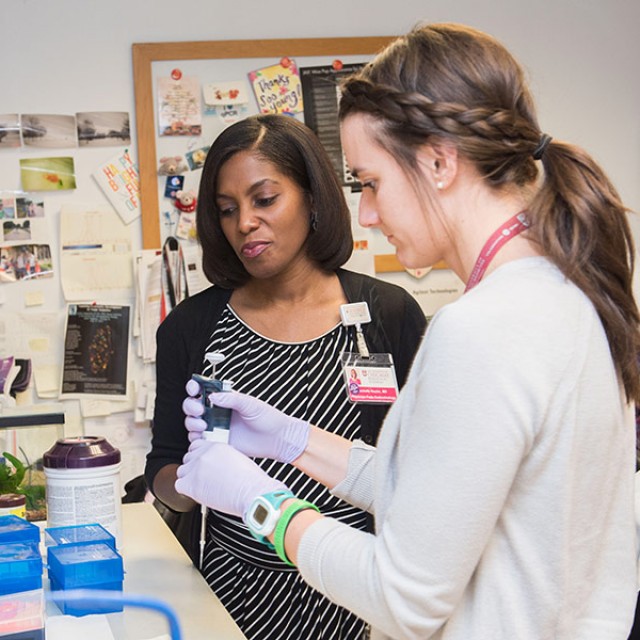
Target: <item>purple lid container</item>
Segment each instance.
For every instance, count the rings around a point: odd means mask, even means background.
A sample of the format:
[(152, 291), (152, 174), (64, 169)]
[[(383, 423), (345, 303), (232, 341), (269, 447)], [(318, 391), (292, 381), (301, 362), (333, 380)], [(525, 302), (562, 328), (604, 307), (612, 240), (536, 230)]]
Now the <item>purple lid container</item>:
[(113, 465), (121, 462), (121, 455), (119, 450), (115, 448), (102, 436), (84, 436), (59, 439), (43, 456), (43, 463), (45, 468), (64, 469), (79, 469), (92, 468)]

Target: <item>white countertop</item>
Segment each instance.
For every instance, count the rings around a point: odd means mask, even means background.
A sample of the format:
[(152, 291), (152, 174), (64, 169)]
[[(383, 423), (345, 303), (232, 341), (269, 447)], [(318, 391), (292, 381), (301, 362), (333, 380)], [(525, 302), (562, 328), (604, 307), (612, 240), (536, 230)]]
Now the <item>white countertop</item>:
[[(148, 596), (161, 600), (174, 610), (179, 620), (183, 640), (204, 640), (209, 637), (218, 640), (247, 640), (194, 566), (153, 505), (146, 503), (122, 504), (123, 526), (123, 543), (120, 551), (124, 561), (124, 590), (126, 594)], [(54, 603), (48, 602), (47, 607), (47, 640), (74, 640), (78, 638), (96, 640), (145, 640), (168, 637), (168, 625), (165, 617), (157, 612), (125, 606), (124, 612), (105, 615), (93, 615), (77, 618), (62, 615)], [(45, 576), (43, 582), (48, 590), (48, 581)]]

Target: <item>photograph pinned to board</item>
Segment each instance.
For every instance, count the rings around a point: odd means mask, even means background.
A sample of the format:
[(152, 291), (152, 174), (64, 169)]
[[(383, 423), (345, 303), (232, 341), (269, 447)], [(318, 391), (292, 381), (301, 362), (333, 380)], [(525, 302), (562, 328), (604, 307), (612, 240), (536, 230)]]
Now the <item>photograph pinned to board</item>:
[(4, 148), (17, 148), (21, 146), (20, 127), (20, 121), (19, 114), (0, 114), (0, 150)]
[(4, 242), (24, 242), (32, 240), (31, 220), (26, 220), (6, 220), (2, 221), (2, 238)]
[(107, 146), (122, 146), (131, 144), (130, 119), (128, 112), (77, 112), (76, 116), (78, 140), (80, 146), (102, 147)]
[(189, 169), (193, 171), (202, 168), (206, 159), (207, 154), (211, 146), (207, 145), (206, 146), (189, 151), (185, 152), (185, 157), (189, 166)]
[(105, 398), (109, 397), (120, 399), (127, 394), (127, 373), (130, 307), (89, 304), (68, 304), (65, 332), (63, 367), (60, 398), (75, 397), (79, 395), (95, 395)]
[(45, 148), (69, 148), (78, 146), (77, 139), (76, 120), (74, 115), (41, 114), (21, 114), (21, 128), (24, 145)]
[(12, 219), (16, 217), (16, 211), (15, 192), (0, 192), (0, 220), (5, 219)]
[(158, 103), (158, 127), (160, 136), (199, 136), (202, 132), (202, 103), (200, 81), (195, 77), (183, 77), (176, 74), (174, 77), (162, 77), (157, 79)]
[(72, 190), (76, 189), (75, 165), (73, 157), (44, 157), (42, 158), (26, 158), (20, 159), (20, 166), (22, 187), (23, 191), (45, 191)]
[(251, 83), (260, 113), (265, 114), (295, 114), (303, 111), (303, 96), (298, 68), (294, 60), (284, 56), (279, 63), (248, 72), (248, 76)]
[(50, 246), (45, 244), (23, 244), (21, 245), (6, 245), (0, 246), (0, 283), (9, 283), (24, 280), (30, 280), (53, 276), (53, 267)]
[(40, 218), (45, 216), (44, 198), (35, 196), (25, 193), (16, 194), (16, 218)]
[(139, 190), (140, 192), (138, 169), (131, 156), (128, 149), (124, 149), (99, 167), (92, 175), (106, 196), (110, 203), (120, 216), (125, 225), (140, 217)]

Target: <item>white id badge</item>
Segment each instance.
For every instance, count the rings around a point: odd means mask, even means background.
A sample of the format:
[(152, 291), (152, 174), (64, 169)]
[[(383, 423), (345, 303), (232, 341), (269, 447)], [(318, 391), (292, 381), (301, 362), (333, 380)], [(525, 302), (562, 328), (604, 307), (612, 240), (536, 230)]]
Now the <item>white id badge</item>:
[(391, 404), (398, 398), (398, 386), (392, 356), (388, 353), (371, 354), (365, 358), (361, 354), (345, 352), (341, 354), (341, 359), (349, 400), (354, 403), (374, 403)]

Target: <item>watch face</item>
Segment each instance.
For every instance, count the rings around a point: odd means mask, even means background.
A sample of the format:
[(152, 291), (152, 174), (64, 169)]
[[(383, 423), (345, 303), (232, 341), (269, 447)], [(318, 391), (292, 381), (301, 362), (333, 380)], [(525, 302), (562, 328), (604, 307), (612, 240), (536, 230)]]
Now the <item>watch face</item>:
[(258, 504), (254, 510), (253, 517), (256, 523), (261, 527), (265, 522), (269, 513), (267, 509), (262, 505)]

